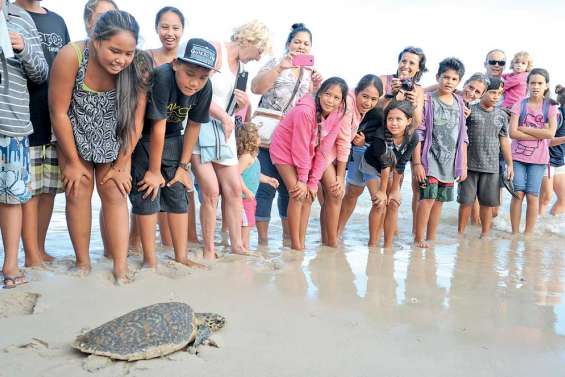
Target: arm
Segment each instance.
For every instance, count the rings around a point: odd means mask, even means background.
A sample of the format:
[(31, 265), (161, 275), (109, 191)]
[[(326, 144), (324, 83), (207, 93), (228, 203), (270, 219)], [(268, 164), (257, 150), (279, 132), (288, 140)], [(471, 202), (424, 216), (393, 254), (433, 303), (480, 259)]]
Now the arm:
[(247, 153), (240, 155), (238, 162), (238, 165), (242, 190), (242, 192), (246, 199), (253, 199), (254, 197), (253, 193), (252, 193), (246, 185), (242, 176), (241, 175), (253, 162), (251, 156)]
[(504, 136), (499, 137), (501, 149), (503, 156), (504, 159), (507, 166), (507, 175), (508, 179), (512, 179), (513, 177), (513, 165), (511, 151), (510, 141), (508, 137)]
[(210, 114), (213, 118), (217, 119), (221, 122), (223, 127), (226, 140), (231, 136), (231, 131), (232, 133), (235, 127), (232, 119), (227, 113), (220, 105), (213, 101), (212, 101), (210, 105), (210, 109), (209, 110)]
[(151, 200), (155, 200), (160, 188), (166, 183), (161, 173), (161, 163), (164, 146), (165, 133), (166, 127), (166, 119), (155, 120), (151, 129), (149, 149), (149, 164), (148, 169), (145, 173), (143, 179), (138, 184), (138, 191), (145, 191), (143, 198), (151, 197)]
[(288, 121), (293, 123), (292, 131), (291, 150), (292, 160), (296, 168), (298, 181), (305, 183), (307, 183), (310, 170), (312, 163), (310, 156), (311, 130), (314, 124), (316, 124), (315, 115), (306, 112), (301, 109), (299, 112), (291, 111), (291, 115), (286, 117)]
[(41, 47), (41, 41), (32, 19), (28, 16), (25, 20), (29, 22), (30, 26), (29, 28), (24, 29), (21, 36), (24, 43), (22, 51), (14, 51), (20, 61), (28, 79), (37, 84), (41, 84), (47, 80), (49, 68)]
[(417, 127), (421, 124), (422, 124), (423, 119), (424, 101), (424, 91), (421, 86), (416, 86), (416, 100), (414, 104), (414, 111), (412, 121), (412, 125), (413, 127)]
[(327, 124), (325, 125), (334, 123), (330, 131), (321, 141), (315, 153), (311, 168), (309, 173), (308, 184), (308, 188), (313, 189), (317, 186), (328, 164), (328, 159), (327, 157), (336, 140), (340, 128), (339, 117), (341, 117), (341, 112), (334, 112), (328, 116), (325, 122)]
[(458, 182), (462, 182), (462, 181), (466, 180), (467, 176), (467, 155), (468, 143), (466, 142), (464, 142), (462, 149), (463, 170), (463, 172), (461, 176), (459, 177)]
[(78, 60), (75, 52), (72, 46), (66, 45), (59, 53), (54, 61), (51, 73), (51, 80), (49, 86), (49, 97), (48, 95), (50, 114), (53, 130), (57, 138), (57, 142), (60, 153), (62, 180), (64, 184), (67, 195), (73, 194), (77, 196), (80, 185), (81, 178), (90, 179), (90, 173), (80, 161), (73, 134), (71, 122), (68, 114), (76, 75), (78, 71)]
[(538, 138), (534, 137), (523, 132), (518, 129), (518, 123), (519, 117), (516, 113), (512, 113), (510, 121), (510, 137), (515, 140), (524, 141), (534, 141), (539, 140)]
[[(355, 111), (353, 102), (348, 95), (347, 100), (347, 110), (343, 116), (340, 121), (340, 125), (338, 134), (336, 140), (336, 157), (339, 165), (340, 162), (347, 163), (349, 159), (349, 155), (351, 150), (351, 142), (353, 137), (352, 132), (355, 132), (352, 128), (354, 115), (353, 111)], [(343, 164), (343, 175), (345, 172), (345, 164)]]
[(565, 143), (565, 136), (560, 136), (562, 137), (555, 137), (551, 139), (550, 144), (551, 147), (560, 145)]
[(290, 61), (285, 57), (281, 62), (277, 64), (277, 59), (273, 59), (273, 60), (269, 62), (260, 70), (252, 81), (251, 86), (251, 91), (255, 94), (262, 95), (272, 88), (276, 80), (283, 71), (291, 66)]
[(524, 133), (537, 139), (552, 139), (555, 135), (557, 127), (555, 115), (549, 117), (548, 124), (548, 128), (542, 128), (528, 127), (518, 126), (518, 131)]

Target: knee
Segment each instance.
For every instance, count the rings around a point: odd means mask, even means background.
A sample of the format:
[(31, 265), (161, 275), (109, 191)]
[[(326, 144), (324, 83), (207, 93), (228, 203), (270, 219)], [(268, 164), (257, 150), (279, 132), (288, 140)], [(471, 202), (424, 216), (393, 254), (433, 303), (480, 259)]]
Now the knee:
[(241, 198), (242, 194), (242, 190), (241, 183), (238, 179), (237, 181), (231, 182), (222, 187), (222, 196), (226, 198), (233, 199), (231, 200)]
[(109, 181), (103, 185), (97, 185), (97, 189), (101, 199), (105, 203), (114, 205), (118, 205), (127, 204), (126, 197), (121, 193), (113, 182)]
[(82, 179), (78, 185), (78, 191), (75, 187), (75, 194), (66, 195), (66, 202), (72, 205), (81, 204), (86, 202), (90, 202), (93, 192), (93, 179), (91, 176), (89, 180)]
[(219, 189), (217, 188), (209, 188), (211, 189), (201, 191), (201, 205), (205, 206), (209, 206), (216, 207), (219, 197)]

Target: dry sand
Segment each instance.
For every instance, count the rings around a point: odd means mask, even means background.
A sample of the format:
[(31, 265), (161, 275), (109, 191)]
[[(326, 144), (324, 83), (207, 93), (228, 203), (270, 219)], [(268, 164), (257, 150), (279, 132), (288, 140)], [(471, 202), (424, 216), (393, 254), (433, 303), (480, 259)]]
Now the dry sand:
[[(565, 356), (565, 310), (562, 303), (563, 259), (562, 239), (553, 238), (535, 241), (501, 239), (494, 241), (477, 241), (477, 229), (471, 229), (466, 240), (438, 242), (434, 250), (426, 251), (397, 247), (394, 253), (368, 249), (352, 241), (358, 235), (350, 235), (342, 249), (309, 248), (304, 254), (282, 249), (260, 252), (256, 257), (226, 256), (214, 263), (209, 271), (190, 270), (171, 261), (163, 253), (158, 271), (137, 270), (134, 282), (125, 286), (114, 286), (110, 261), (99, 261), (89, 276), (82, 278), (66, 272), (72, 259), (60, 259), (44, 271), (27, 271), (33, 282), (17, 289), (0, 291), (0, 376), (271, 376), (276, 377), (293, 376), (495, 376), (499, 377), (562, 376)], [(180, 352), (158, 359), (128, 363), (84, 355), (69, 346), (84, 328), (92, 328), (136, 308), (166, 300), (187, 302), (197, 311), (219, 312), (227, 317), (227, 326), (213, 336), (221, 348), (201, 347), (199, 355)], [(131, 270), (139, 269), (140, 257), (130, 257)]]

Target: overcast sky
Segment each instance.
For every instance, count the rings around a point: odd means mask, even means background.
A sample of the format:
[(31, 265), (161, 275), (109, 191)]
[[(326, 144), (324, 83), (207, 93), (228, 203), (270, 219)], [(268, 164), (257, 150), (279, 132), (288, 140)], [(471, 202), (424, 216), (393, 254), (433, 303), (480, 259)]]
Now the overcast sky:
[[(358, 0), (313, 2), (289, 0), (285, 1), (244, 1), (116, 0), (120, 8), (133, 14), (141, 25), (142, 33), (141, 48), (159, 47), (159, 42), (154, 29), (154, 15), (163, 6), (170, 5), (178, 7), (189, 21), (183, 38), (200, 37), (216, 40), (228, 40), (232, 28), (252, 19), (259, 19), (266, 23), (272, 32), (273, 54), (281, 54), (291, 23), (304, 22), (313, 31), (313, 52), (318, 70), (326, 77), (337, 75), (345, 78), (352, 86), (366, 73), (387, 74), (395, 71), (398, 52), (408, 45), (422, 47), (427, 56), (429, 71), (421, 81), (426, 85), (434, 81), (438, 63), (443, 57), (454, 56), (460, 58), (466, 66), (467, 76), (476, 71), (484, 71), (483, 63), (487, 50), (500, 48), (506, 51), (509, 62), (515, 52), (525, 49), (534, 57), (534, 65), (549, 69), (552, 89), (558, 82), (565, 84), (565, 50), (563, 43), (565, 32), (565, 0), (511, 0), (494, 1), (476, 0), (465, 2), (454, 0), (422, 1), (368, 1)], [(44, 0), (42, 5), (62, 15), (67, 23), (72, 39), (77, 40), (85, 37), (82, 15), (85, 0)], [(252, 75), (261, 66), (257, 63), (250, 63), (246, 66)]]

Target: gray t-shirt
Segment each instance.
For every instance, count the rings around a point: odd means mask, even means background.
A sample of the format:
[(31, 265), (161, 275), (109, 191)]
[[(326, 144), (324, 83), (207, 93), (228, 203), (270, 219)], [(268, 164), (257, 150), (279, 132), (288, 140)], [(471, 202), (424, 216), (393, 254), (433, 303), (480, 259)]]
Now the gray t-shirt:
[(498, 107), (491, 111), (487, 111), (480, 106), (480, 104), (475, 104), (470, 107), (471, 113), (466, 121), (468, 137), (469, 141), (467, 154), (468, 158), (468, 170), (489, 173), (499, 173), (500, 137), (508, 137), (508, 118), (505, 112)]
[(441, 101), (435, 93), (432, 95), (433, 107), (433, 120), (432, 141), (428, 156), (428, 175), (434, 177), (442, 182), (452, 182), (455, 178), (455, 160), (459, 131), (459, 117), (463, 116), (460, 112), (457, 100), (454, 97), (453, 104), (449, 105)]

